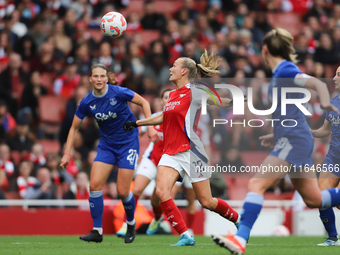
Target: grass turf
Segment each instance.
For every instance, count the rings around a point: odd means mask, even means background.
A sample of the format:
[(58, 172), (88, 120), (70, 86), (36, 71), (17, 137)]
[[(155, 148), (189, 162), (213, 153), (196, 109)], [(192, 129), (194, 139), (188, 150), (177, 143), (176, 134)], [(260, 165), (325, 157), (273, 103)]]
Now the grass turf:
[[(106, 235), (103, 242), (99, 244), (80, 241), (78, 236), (0, 236), (0, 254), (32, 254), (36, 255), (43, 254), (60, 254), (64, 255), (73, 254), (127, 254), (131, 255), (136, 254), (143, 254), (150, 255), (154, 254), (175, 255), (183, 255), (190, 254), (197, 255), (230, 254), (227, 250), (218, 246), (207, 237), (201, 236), (195, 236), (196, 244), (194, 247), (170, 247), (169, 245), (175, 243), (179, 240), (179, 236), (158, 235), (154, 236), (138, 235), (132, 244), (125, 244), (123, 239)], [(340, 247), (317, 247), (316, 244), (325, 240), (321, 237), (292, 237), (252, 237), (247, 245), (246, 254), (275, 254), (279, 255), (294, 254), (304, 255), (305, 254), (332, 254), (340, 252)]]

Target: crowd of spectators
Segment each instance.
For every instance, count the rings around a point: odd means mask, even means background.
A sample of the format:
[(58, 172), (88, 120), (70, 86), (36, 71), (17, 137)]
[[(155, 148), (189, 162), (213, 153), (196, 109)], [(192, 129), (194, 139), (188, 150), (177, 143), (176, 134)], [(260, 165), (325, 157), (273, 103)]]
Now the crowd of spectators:
[[(221, 56), (220, 72), (206, 81), (211, 84), (226, 82), (236, 85), (245, 92), (249, 86), (253, 88), (253, 101), (255, 109), (269, 109), (267, 93), (271, 71), (261, 58), (262, 37), (275, 26), (268, 18), (271, 14), (293, 13), (300, 22), (296, 26), (300, 28), (294, 35), (294, 44), (302, 71), (320, 78), (332, 78), (335, 70), (340, 61), (340, 1), (334, 0), (182, 0), (80, 0), (76, 1), (50, 0), (0, 0), (0, 185), (3, 192), (16, 191), (22, 199), (41, 198), (85, 198), (89, 195), (84, 191), (99, 137), (99, 129), (93, 118), (86, 118), (76, 139), (71, 161), (65, 172), (57, 168), (77, 104), (91, 89), (88, 79), (92, 63), (102, 63), (115, 74), (119, 86), (128, 87), (149, 100), (153, 111), (157, 111), (157, 98), (164, 87), (174, 87), (169, 82), (169, 69), (177, 58), (183, 56), (190, 57), (197, 62), (204, 49)], [(240, 158), (240, 152), (248, 150), (263, 150), (257, 137), (270, 131), (269, 122), (260, 128), (224, 125), (219, 125), (213, 128), (208, 120), (213, 154), (211, 163), (227, 163), (244, 164)], [(40, 99), (45, 96), (54, 96), (66, 103), (61, 125), (50, 134), (42, 126)], [(110, 10), (124, 13), (128, 23), (127, 30), (122, 37), (113, 39), (102, 35), (99, 25), (101, 17)], [(210, 119), (221, 118), (238, 122), (265, 118), (262, 116), (255, 116), (246, 108), (245, 117), (234, 116), (231, 110), (208, 107)], [(313, 129), (323, 124), (324, 114), (320, 107), (317, 95), (313, 93), (308, 108), (313, 115), (307, 118)], [(59, 141), (61, 150), (57, 153), (45, 150), (39, 142), (44, 139), (53, 139)], [(317, 153), (324, 155), (328, 140), (317, 141)], [(130, 105), (137, 118), (141, 117), (140, 108)], [(334, 97), (334, 87), (330, 79), (325, 82)], [(170, 3), (173, 9), (162, 8), (162, 4)], [(226, 90), (219, 95), (230, 96)], [(114, 182), (114, 173), (109, 181)], [(107, 190), (107, 196), (113, 196)]]

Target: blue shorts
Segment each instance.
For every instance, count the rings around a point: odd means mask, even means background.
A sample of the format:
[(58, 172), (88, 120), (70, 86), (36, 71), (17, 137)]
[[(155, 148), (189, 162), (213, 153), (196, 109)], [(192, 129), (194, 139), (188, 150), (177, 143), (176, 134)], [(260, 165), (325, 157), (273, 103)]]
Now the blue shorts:
[(116, 165), (120, 168), (122, 168), (134, 170), (137, 165), (139, 154), (139, 141), (137, 137), (134, 141), (126, 144), (111, 144), (105, 141), (100, 140), (97, 148), (97, 153), (96, 157), (93, 161), (97, 161), (112, 165)]
[(332, 173), (338, 177), (340, 178), (340, 159), (337, 159), (332, 156), (328, 153), (325, 158), (323, 166), (323, 169), (327, 169), (327, 171)]
[(288, 162), (294, 166), (298, 169), (304, 166), (313, 166), (312, 154), (314, 145), (314, 140), (307, 137), (282, 137), (277, 140), (274, 148), (269, 155), (277, 157)]

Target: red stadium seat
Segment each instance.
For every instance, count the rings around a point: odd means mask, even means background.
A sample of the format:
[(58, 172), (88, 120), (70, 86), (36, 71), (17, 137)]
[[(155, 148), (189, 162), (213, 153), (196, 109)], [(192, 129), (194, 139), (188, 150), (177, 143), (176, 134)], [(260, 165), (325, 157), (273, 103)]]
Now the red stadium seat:
[(19, 151), (11, 151), (11, 158), (13, 161), (13, 162), (17, 167), (19, 164), (21, 159), (21, 155)]
[(52, 134), (56, 136), (59, 132), (60, 126), (63, 120), (63, 119), (65, 112), (66, 103), (67, 103), (66, 99), (53, 95), (49, 95), (47, 96), (43, 96), (39, 97), (39, 102), (40, 124), (44, 134)]
[(128, 8), (121, 9), (120, 12), (125, 16), (123, 17), (128, 18), (128, 15), (133, 12), (138, 12), (142, 18), (144, 15), (144, 0), (131, 0), (129, 5)]
[(18, 192), (5, 192), (6, 199), (21, 199), (21, 198)]
[(194, 4), (194, 8), (201, 13), (205, 13), (207, 6), (207, 2), (209, 1), (203, 0), (195, 0)]
[[(160, 39), (160, 31), (156, 30), (144, 30), (138, 33), (142, 36), (141, 37), (143, 42), (143, 46), (147, 49), (150, 47), (150, 43), (158, 39)], [(125, 34), (127, 37), (127, 38), (131, 39), (134, 34), (136, 34), (136, 32), (132, 31), (130, 32), (125, 32)]]
[(52, 93), (53, 88), (53, 84), (54, 74), (52, 74), (48, 72), (43, 72), (41, 75), (41, 84), (45, 87), (46, 87), (47, 90), (49, 94)]
[(60, 151), (61, 145), (60, 147), (60, 142), (57, 140), (52, 140), (45, 139), (41, 140), (38, 140), (37, 143), (41, 144), (43, 146), (43, 150), (45, 154), (51, 153), (57, 153), (57, 155)]

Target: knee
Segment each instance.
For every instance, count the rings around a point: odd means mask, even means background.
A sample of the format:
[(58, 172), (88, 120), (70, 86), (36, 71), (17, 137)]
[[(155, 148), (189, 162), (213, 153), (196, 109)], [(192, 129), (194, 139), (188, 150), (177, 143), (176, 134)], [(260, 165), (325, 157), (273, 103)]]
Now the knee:
[(156, 196), (162, 201), (166, 201), (170, 196), (170, 191), (168, 191), (165, 187), (157, 186), (156, 189)]
[(252, 178), (248, 183), (248, 192), (254, 192), (260, 194), (264, 194), (266, 190), (266, 187), (264, 187), (263, 182), (263, 180), (259, 178)]
[(102, 190), (102, 186), (100, 182), (90, 181), (90, 191), (97, 191)]
[(125, 189), (121, 187), (117, 187), (117, 192), (119, 197), (121, 198), (125, 198), (129, 195), (130, 191), (129, 189)]
[(142, 193), (143, 191), (144, 190), (139, 187), (135, 185), (133, 190), (133, 194), (136, 196), (140, 196)]
[(321, 207), (321, 203), (322, 203), (321, 199), (317, 199), (313, 198), (314, 199), (307, 198), (305, 198), (303, 199), (305, 203), (308, 208), (319, 208)]

